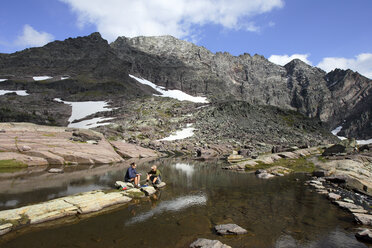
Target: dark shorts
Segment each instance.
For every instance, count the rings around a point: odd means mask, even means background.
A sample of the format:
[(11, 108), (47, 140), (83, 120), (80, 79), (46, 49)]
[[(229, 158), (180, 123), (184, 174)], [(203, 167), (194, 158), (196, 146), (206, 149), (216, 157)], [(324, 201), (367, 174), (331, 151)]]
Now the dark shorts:
[[(161, 176), (157, 177), (157, 180), (155, 182), (155, 184), (160, 184), (161, 182)], [(150, 176), (150, 181), (153, 182), (153, 181), (155, 177), (156, 176)]]
[(125, 178), (124, 181), (127, 182), (133, 182), (135, 178)]

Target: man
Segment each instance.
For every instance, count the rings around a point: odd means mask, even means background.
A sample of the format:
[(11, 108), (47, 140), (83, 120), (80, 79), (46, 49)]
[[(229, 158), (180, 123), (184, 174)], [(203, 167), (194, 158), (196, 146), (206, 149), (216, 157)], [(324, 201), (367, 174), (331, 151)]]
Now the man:
[(139, 181), (140, 183), (140, 178), (141, 174), (139, 173), (137, 173), (136, 169), (137, 165), (133, 162), (132, 162), (125, 175), (124, 181), (133, 183), (134, 181), (134, 186), (136, 187), (140, 187)]
[(158, 184), (162, 183), (161, 182), (161, 174), (160, 170), (158, 170), (156, 165), (154, 165), (151, 167), (151, 171), (147, 173), (147, 177), (146, 182), (148, 183), (150, 180), (153, 185)]

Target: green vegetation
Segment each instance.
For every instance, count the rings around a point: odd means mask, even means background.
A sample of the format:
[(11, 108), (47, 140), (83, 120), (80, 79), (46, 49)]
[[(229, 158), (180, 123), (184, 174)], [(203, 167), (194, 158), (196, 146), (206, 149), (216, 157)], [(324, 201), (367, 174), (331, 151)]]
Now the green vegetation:
[(53, 133), (46, 133), (41, 135), (44, 135), (42, 136), (49, 137), (53, 137), (57, 136)]
[(18, 161), (14, 159), (11, 159), (7, 160), (0, 160), (0, 169), (7, 168), (23, 168), (28, 167), (28, 165), (22, 162)]
[(317, 159), (322, 162), (325, 163), (329, 161), (329, 159), (326, 159), (328, 158), (322, 156), (318, 156)]

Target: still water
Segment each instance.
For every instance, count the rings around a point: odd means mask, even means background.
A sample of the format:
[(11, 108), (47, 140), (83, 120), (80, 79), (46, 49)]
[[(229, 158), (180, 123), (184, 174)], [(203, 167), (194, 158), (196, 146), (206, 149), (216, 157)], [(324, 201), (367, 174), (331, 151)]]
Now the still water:
[[(206, 162), (178, 159), (163, 159), (155, 161), (141, 163), (137, 171), (145, 174), (154, 163), (158, 164), (168, 185), (152, 197), (136, 201), (89, 218), (77, 218), (67, 223), (58, 223), (32, 227), (1, 237), (0, 247), (84, 247), (186, 247), (198, 238), (216, 239), (233, 247), (369, 247), (357, 241), (354, 236), (356, 226), (352, 221), (352, 216), (334, 206), (324, 197), (310, 191), (303, 183), (307, 178), (302, 174), (297, 174), (265, 180), (257, 179), (254, 175), (227, 171), (220, 169), (224, 165), (222, 161)], [(127, 166), (114, 165), (114, 166), (70, 168), (62, 175), (52, 175), (44, 172), (20, 174), (16, 177), (0, 180), (8, 185), (1, 188), (0, 205), (2, 209), (13, 208), (70, 194), (96, 189), (109, 189), (116, 180), (122, 180)], [(212, 230), (216, 224), (235, 223), (248, 230), (249, 234), (241, 236), (223, 237), (216, 235)], [(10, 187), (6, 180), (12, 180)]]

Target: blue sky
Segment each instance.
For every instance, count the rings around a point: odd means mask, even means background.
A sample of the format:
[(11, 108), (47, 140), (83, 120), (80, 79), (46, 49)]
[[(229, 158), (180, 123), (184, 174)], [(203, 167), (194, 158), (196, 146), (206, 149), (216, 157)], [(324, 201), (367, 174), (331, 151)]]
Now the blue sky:
[(129, 36), (170, 34), (180, 38), (195, 42), (213, 51), (227, 51), (234, 55), (245, 53), (265, 55), (270, 61), (282, 65), (294, 58), (299, 58), (308, 63), (328, 71), (337, 68), (350, 68), (372, 78), (372, 23), (370, 19), (372, 0), (275, 0), (225, 0), (2, 0), (0, 11), (0, 52), (8, 53), (34, 46), (41, 46), (52, 40), (63, 40), (69, 37), (83, 36), (98, 31), (111, 42), (119, 35)]

